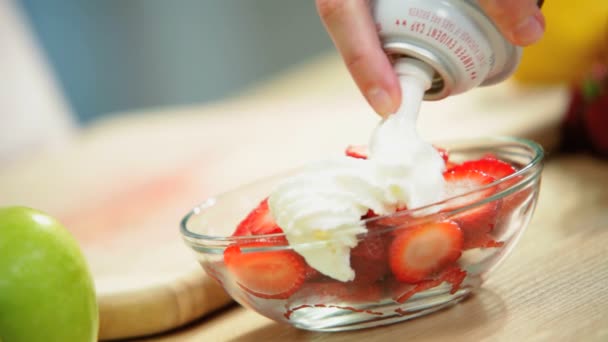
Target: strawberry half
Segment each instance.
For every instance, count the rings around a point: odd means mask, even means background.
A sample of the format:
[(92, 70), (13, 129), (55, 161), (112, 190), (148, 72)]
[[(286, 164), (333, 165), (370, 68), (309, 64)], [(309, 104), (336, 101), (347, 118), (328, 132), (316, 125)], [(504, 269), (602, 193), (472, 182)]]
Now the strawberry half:
[[(493, 239), (489, 234), (492, 230), (495, 223), (500, 203), (499, 199), (488, 203), (482, 204), (455, 215), (450, 218), (459, 224), (464, 234), (464, 249), (484, 247)], [(446, 194), (449, 198), (471, 192), (494, 182), (495, 178), (480, 171), (462, 167), (458, 167), (444, 173), (444, 178), (446, 182)], [(480, 201), (494, 194), (496, 190), (493, 186), (453, 200), (454, 203), (443, 209), (449, 211), (458, 208), (464, 207)]]
[(467, 161), (463, 163), (455, 169), (477, 170), (490, 176), (497, 180), (504, 178), (516, 172), (516, 169), (508, 163), (492, 157), (488, 157), (477, 160)]
[(405, 229), (397, 233), (389, 248), (389, 266), (396, 279), (401, 282), (415, 283), (428, 279), (435, 273), (459, 259), (462, 253), (463, 241), (463, 233), (458, 225), (451, 221), (429, 223)]
[(323, 276), (319, 271), (314, 268), (313, 268), (307, 264), (305, 270), (305, 279), (306, 281), (315, 280), (320, 278)]
[(266, 198), (253, 210), (248, 215), (237, 227), (233, 235), (234, 236), (261, 235), (282, 233), (282, 229), (277, 225), (269, 210), (268, 203), (268, 199)]
[(284, 299), (289, 297), (298, 290), (305, 280), (305, 274), (307, 265), (302, 257), (293, 251), (286, 250), (251, 252), (242, 253), (242, 248), (260, 248), (272, 246), (276, 246), (276, 244), (266, 242), (251, 242), (231, 245), (224, 252), (224, 262), (228, 270), (232, 275), (237, 283), (246, 291), (258, 297), (276, 299)]
[(369, 233), (365, 237), (365, 238), (358, 243), (356, 247), (352, 248), (351, 252), (351, 256), (361, 257), (372, 260), (379, 261), (386, 260), (387, 256), (386, 245), (386, 239), (388, 234), (376, 234), (370, 229)]
[[(504, 161), (500, 160), (494, 155), (489, 154), (480, 159), (463, 163), (460, 167), (466, 169), (477, 170), (489, 175), (497, 179), (502, 179), (513, 174), (517, 171), (512, 165)], [(515, 208), (519, 207), (529, 194), (529, 189), (514, 193), (502, 198), (497, 215), (496, 224), (500, 226), (508, 218)], [(500, 247), (504, 243), (495, 241), (486, 234), (486, 239), (480, 239), (474, 243), (475, 247)], [(516, 177), (500, 185), (500, 189), (505, 189), (514, 185), (521, 180), (521, 177)]]
[(444, 282), (450, 283), (452, 287), (449, 293), (454, 294), (460, 289), (460, 286), (466, 276), (466, 271), (464, 271), (457, 266), (453, 266), (445, 269), (439, 273), (432, 279), (423, 281), (416, 284), (401, 283), (394, 280), (389, 282), (388, 283), (388, 288), (394, 300), (399, 303), (403, 303), (417, 293), (422, 292), (440, 285)]
[(408, 226), (415, 225), (417, 221), (421, 221), (419, 219), (406, 212), (409, 209), (405, 206), (396, 209), (395, 213), (381, 217), (375, 216), (379, 217), (368, 222), (367, 223), (367, 228), (371, 230), (376, 229), (385, 229), (390, 228), (394, 229), (396, 228)]
[(372, 283), (382, 278), (388, 273), (387, 256), (387, 240), (390, 234), (375, 234), (371, 228), (370, 231), (351, 251), (351, 255), (350, 262), (351, 266), (355, 272), (355, 277), (354, 282), (365, 283)]
[(348, 145), (345, 151), (346, 156), (347, 156), (360, 159), (367, 159), (368, 153), (368, 149), (366, 145)]
[(461, 164), (454, 163), (456, 162), (449, 161), (445, 163), (445, 168), (446, 172), (451, 170), (459, 166)]

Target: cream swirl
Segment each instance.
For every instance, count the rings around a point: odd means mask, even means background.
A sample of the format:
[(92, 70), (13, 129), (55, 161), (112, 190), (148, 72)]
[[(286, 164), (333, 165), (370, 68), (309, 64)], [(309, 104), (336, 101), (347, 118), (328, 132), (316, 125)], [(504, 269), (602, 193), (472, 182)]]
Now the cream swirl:
[(429, 144), (419, 137), (416, 130), (416, 118), (426, 84), (417, 77), (402, 77), (402, 90), (407, 101), (397, 114), (391, 116), (381, 122), (371, 137), (369, 158), (365, 160), (345, 156), (337, 159), (318, 162), (304, 168), (301, 172), (278, 185), (269, 197), (269, 208), (278, 225), (282, 228), (289, 243), (296, 252), (303, 256), (308, 264), (323, 274), (341, 281), (352, 281), (356, 275), (350, 265), (350, 250), (358, 244), (357, 236), (367, 230), (361, 218), (371, 209), (378, 215), (390, 214), (403, 207), (415, 208), (436, 202), (443, 198), (444, 182), (442, 174), (445, 165), (438, 152)]

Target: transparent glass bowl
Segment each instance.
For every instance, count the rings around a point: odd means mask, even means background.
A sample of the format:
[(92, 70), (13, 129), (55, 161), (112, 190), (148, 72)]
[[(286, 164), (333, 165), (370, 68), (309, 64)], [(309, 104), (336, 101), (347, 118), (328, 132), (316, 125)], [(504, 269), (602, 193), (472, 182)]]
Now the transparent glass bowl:
[[(543, 149), (533, 141), (511, 138), (485, 138), (436, 144), (449, 150), (451, 161), (459, 163), (492, 154), (516, 167), (517, 172), (480, 189), (426, 207), (403, 211), (388, 216), (366, 219), (368, 232), (359, 236), (359, 241), (373, 238), (385, 240), (387, 248), (396, 234), (427, 223), (447, 220), (457, 222), (465, 233), (469, 223), (470, 215), (492, 209), (493, 215), (486, 217), (484, 238), (466, 246), (456, 263), (439, 271), (433, 279), (415, 284), (398, 282), (385, 265), (377, 264), (387, 270), (385, 274), (373, 283), (347, 282), (343, 283), (323, 276), (307, 280), (293, 295), (283, 299), (267, 299), (251, 294), (238, 284), (224, 263), (223, 254), (225, 249), (232, 244), (252, 239), (249, 237), (230, 237), (236, 226), (263, 198), (267, 197), (277, 183), (297, 170), (265, 179), (209, 199), (191, 211), (181, 222), (181, 232), (186, 244), (193, 249), (198, 260), (207, 273), (221, 284), (231, 297), (242, 305), (276, 321), (287, 323), (299, 328), (318, 331), (343, 331), (389, 324), (421, 316), (455, 304), (480, 287), (489, 274), (512, 250), (531, 218), (536, 204), (541, 178)], [(292, 249), (288, 245), (264, 248), (242, 248), (241, 253), (273, 253)], [(262, 239), (279, 237), (283, 234), (255, 236)], [(325, 244), (319, 243), (308, 248), (323, 248)], [(483, 198), (479, 199), (480, 192), (484, 192)]]

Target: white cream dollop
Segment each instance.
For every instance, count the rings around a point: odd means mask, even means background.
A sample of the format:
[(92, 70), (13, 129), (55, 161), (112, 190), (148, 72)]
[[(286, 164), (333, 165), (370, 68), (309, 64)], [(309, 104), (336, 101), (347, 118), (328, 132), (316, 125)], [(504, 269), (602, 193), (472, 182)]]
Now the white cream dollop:
[(357, 235), (368, 231), (361, 219), (370, 209), (380, 215), (390, 214), (403, 207), (415, 208), (439, 201), (444, 197), (444, 180), (442, 174), (445, 166), (442, 158), (433, 146), (423, 140), (416, 131), (416, 119), (423, 93), (431, 80), (413, 76), (402, 76), (401, 80), (404, 102), (399, 112), (382, 121), (370, 139), (368, 160), (345, 157), (317, 162), (306, 167), (299, 173), (279, 184), (269, 196), (269, 208), (278, 225), (282, 228), (290, 246), (305, 259), (308, 264), (323, 274), (341, 281), (353, 281), (355, 274), (350, 265), (350, 250), (358, 244)]

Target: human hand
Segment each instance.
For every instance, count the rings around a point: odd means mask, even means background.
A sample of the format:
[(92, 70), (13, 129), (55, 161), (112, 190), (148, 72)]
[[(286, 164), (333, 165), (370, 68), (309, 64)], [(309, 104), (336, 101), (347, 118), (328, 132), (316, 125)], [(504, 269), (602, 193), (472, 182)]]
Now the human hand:
[[(388, 58), (381, 48), (381, 44), (367, 2), (363, 0), (316, 0), (317, 10), (329, 34), (342, 57), (351, 75), (368, 102), (377, 113), (383, 116), (393, 113), (399, 108), (401, 101), (400, 85)], [(529, 45), (540, 39), (544, 32), (545, 26), (545, 20), (540, 10), (536, 0), (478, 0), (480, 6), (494, 21), (505, 37), (515, 45), (524, 46)]]

